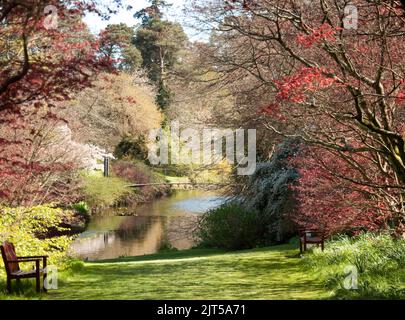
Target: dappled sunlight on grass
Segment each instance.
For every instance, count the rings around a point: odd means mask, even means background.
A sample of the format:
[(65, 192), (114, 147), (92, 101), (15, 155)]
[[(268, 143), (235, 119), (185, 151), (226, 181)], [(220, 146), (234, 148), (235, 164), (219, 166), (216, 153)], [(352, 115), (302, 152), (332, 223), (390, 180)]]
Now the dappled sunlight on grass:
[(219, 250), (191, 250), (154, 255), (156, 259), (147, 256), (121, 259), (106, 262), (86, 263), (80, 271), (62, 274), (59, 284), (59, 290), (53, 291), (48, 294), (47, 298), (52, 299), (313, 299), (328, 298), (329, 294), (323, 288), (320, 282), (312, 275), (306, 274), (302, 269), (300, 259), (290, 257), (294, 253), (288, 245), (269, 248), (220, 254)]

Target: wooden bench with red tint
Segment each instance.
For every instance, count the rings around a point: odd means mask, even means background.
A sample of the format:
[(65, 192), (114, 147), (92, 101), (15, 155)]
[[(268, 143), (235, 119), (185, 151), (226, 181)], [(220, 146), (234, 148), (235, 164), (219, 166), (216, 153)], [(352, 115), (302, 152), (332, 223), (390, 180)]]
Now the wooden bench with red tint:
[(325, 232), (323, 230), (319, 229), (313, 229), (315, 228), (310, 229), (302, 228), (303, 229), (299, 229), (300, 247), (300, 252), (301, 254), (305, 251), (307, 250), (307, 244), (314, 244), (321, 245), (321, 248), (323, 252), (324, 250)]
[[(0, 247), (1, 253), (5, 267), (6, 272), (7, 276), (7, 291), (11, 294), (11, 280), (14, 279), (18, 280), (26, 278), (36, 278), (36, 291), (40, 293), (40, 280), (42, 274), (45, 283), (46, 273), (45, 271), (47, 263), (47, 256), (31, 256), (27, 257), (17, 256), (15, 250), (14, 245), (8, 242), (4, 242)], [(35, 268), (26, 271), (20, 269), (20, 263), (27, 263), (30, 262), (35, 262)], [(42, 259), (42, 268), (39, 266)], [(44, 292), (46, 289), (44, 286)]]

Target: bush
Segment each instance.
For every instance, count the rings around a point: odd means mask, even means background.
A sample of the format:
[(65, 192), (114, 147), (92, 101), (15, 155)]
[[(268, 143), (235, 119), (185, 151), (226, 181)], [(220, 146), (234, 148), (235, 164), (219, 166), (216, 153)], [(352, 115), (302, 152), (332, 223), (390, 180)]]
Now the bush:
[(252, 210), (248, 210), (235, 203), (226, 203), (219, 207), (209, 211), (200, 219), (198, 229), (198, 236), (200, 239), (200, 246), (223, 248), (229, 250), (234, 250), (252, 248), (261, 244), (265, 230), (259, 212)]
[[(68, 230), (60, 227), (64, 220), (68, 218), (71, 214), (70, 212), (61, 210), (50, 205), (42, 205), (33, 207), (22, 207), (12, 208), (6, 207), (0, 208), (0, 242), (8, 241), (14, 243), (18, 255), (22, 256), (39, 255), (49, 255), (49, 263), (62, 267), (68, 260), (66, 252), (73, 238), (66, 236), (60, 236), (42, 239), (49, 229), (54, 229), (61, 232)], [(1, 268), (3, 271), (3, 264)]]
[(297, 233), (296, 226), (291, 219), (291, 215), (296, 212), (296, 204), (295, 196), (290, 187), (296, 182), (299, 176), (297, 170), (288, 163), (290, 158), (294, 156), (298, 149), (298, 143), (293, 140), (286, 140), (277, 147), (269, 162), (258, 163), (256, 170), (244, 183), (243, 191), (238, 195), (242, 200), (243, 204), (247, 207), (256, 209), (261, 213), (266, 224), (267, 231), (265, 235), (265, 243), (270, 244), (285, 242)]
[(146, 140), (144, 136), (141, 136), (135, 139), (128, 137), (123, 138), (119, 144), (115, 147), (114, 155), (119, 159), (127, 157), (144, 161), (148, 158), (148, 149), (146, 144)]
[(86, 220), (89, 216), (89, 212), (90, 213), (89, 207), (87, 203), (83, 201), (80, 202), (72, 205), (72, 209), (73, 209), (80, 215), (86, 218)]
[[(165, 182), (164, 177), (160, 177), (159, 174), (154, 173), (148, 166), (143, 163), (139, 162), (123, 160), (119, 160), (114, 162), (112, 166), (112, 171), (114, 175), (135, 184), (145, 184), (152, 183)], [(147, 186), (140, 188), (136, 188), (135, 191), (137, 193), (136, 202), (146, 202), (164, 194), (170, 193), (170, 187), (165, 186), (161, 185), (156, 185), (154, 186)]]
[[(314, 270), (320, 274), (326, 286), (334, 291), (337, 298), (392, 298), (405, 297), (405, 240), (397, 239), (393, 239), (389, 234), (378, 234), (365, 233), (356, 237), (350, 238), (346, 236), (338, 236), (333, 240), (327, 243), (323, 254), (319, 249), (315, 249), (313, 253), (305, 257), (304, 264), (309, 268)], [(358, 274), (358, 290), (348, 290), (344, 288), (343, 282), (346, 277), (344, 270), (348, 266), (352, 266), (356, 267)]]
[(120, 160), (113, 163), (112, 168), (112, 172), (118, 177), (126, 180), (136, 184), (146, 184), (152, 182), (152, 175), (149, 168), (145, 165), (140, 163), (136, 163), (131, 161)]

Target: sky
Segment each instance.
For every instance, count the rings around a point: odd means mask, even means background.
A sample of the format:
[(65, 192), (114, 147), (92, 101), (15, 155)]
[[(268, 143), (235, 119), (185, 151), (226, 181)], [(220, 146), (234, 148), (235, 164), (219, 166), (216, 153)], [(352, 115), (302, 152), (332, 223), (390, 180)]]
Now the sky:
[[(95, 14), (87, 14), (84, 20), (87, 24), (93, 33), (97, 34), (109, 24), (115, 24), (124, 23), (129, 26), (133, 26), (141, 22), (133, 17), (134, 12), (138, 11), (148, 6), (148, 0), (123, 0), (124, 8), (128, 5), (130, 5), (134, 8), (130, 11), (124, 9), (119, 11), (118, 14), (114, 15), (107, 21), (103, 21), (100, 17)], [(202, 41), (206, 39), (208, 35), (203, 35), (197, 32), (191, 28), (187, 27), (184, 21), (184, 15), (182, 10), (187, 1), (188, 0), (168, 0), (167, 2), (172, 4), (172, 8), (169, 8), (169, 12), (164, 15), (169, 20), (178, 22), (182, 24), (185, 31), (189, 37), (193, 41), (198, 40)]]

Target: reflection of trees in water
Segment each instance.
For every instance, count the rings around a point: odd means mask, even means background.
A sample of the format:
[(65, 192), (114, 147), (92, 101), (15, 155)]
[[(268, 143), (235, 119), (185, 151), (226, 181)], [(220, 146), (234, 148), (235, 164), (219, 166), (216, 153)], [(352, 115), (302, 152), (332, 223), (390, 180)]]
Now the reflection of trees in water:
[(139, 217), (131, 217), (131, 219), (127, 219), (122, 222), (119, 227), (114, 233), (122, 240), (126, 240), (137, 239), (141, 240), (145, 238), (152, 226), (157, 223), (165, 226), (167, 218), (165, 217), (153, 216), (147, 217), (149, 216), (143, 216)]
[(187, 216), (150, 216), (128, 217), (122, 220), (118, 226), (115, 226), (115, 230), (103, 232), (99, 232), (89, 237), (78, 239), (72, 246), (72, 252), (84, 259), (105, 259), (116, 258), (122, 256), (132, 256), (155, 253), (161, 249), (171, 247), (179, 249), (188, 249), (194, 244), (193, 237), (193, 226), (199, 215), (189, 215)]
[(162, 223), (166, 219), (159, 217), (137, 217), (137, 219), (127, 219), (121, 223), (118, 229), (114, 231), (99, 233), (91, 237), (81, 239), (73, 244), (72, 249), (79, 257), (90, 260), (97, 259), (106, 259), (115, 258), (123, 256), (132, 256), (155, 253), (159, 250), (162, 240), (162, 236), (164, 228)]
[(186, 216), (146, 216), (132, 217), (121, 222), (121, 223), (115, 232), (116, 237), (122, 242), (121, 246), (131, 246), (132, 241), (134, 240), (148, 244), (156, 243), (160, 247), (174, 247), (180, 249), (185, 249), (189, 248), (194, 244), (193, 235), (194, 228), (198, 215), (188, 215)]
[(190, 215), (186, 216), (181, 216), (173, 217), (167, 221), (165, 232), (167, 241), (174, 247), (176, 247), (179, 249), (183, 249), (191, 247), (194, 243), (194, 233), (196, 225), (198, 219), (198, 215)]
[(107, 232), (99, 233), (93, 235), (90, 237), (83, 238), (79, 238), (74, 242), (73, 242), (68, 251), (70, 255), (81, 258), (87, 258), (97, 256), (99, 252), (102, 252), (109, 245), (113, 244), (116, 240), (116, 236), (114, 231)]

